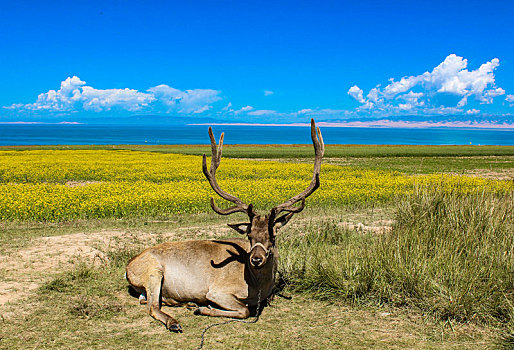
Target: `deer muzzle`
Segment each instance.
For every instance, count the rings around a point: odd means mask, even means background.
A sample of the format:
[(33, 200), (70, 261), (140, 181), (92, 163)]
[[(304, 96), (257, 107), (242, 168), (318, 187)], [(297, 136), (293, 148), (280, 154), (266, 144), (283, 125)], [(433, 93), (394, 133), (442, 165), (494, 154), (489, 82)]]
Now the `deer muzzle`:
[(250, 264), (255, 268), (260, 268), (264, 266), (270, 253), (270, 250), (265, 247), (262, 243), (258, 242), (254, 244), (253, 245), (250, 250), (250, 258), (249, 256)]

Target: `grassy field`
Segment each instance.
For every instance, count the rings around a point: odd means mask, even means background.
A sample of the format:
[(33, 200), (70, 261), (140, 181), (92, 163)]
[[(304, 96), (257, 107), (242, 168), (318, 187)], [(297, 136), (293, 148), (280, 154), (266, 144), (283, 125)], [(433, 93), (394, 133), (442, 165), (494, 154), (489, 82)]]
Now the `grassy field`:
[[(376, 145), (326, 145), (325, 162), (329, 164), (346, 165), (361, 169), (382, 170), (393, 170), (411, 174), (424, 174), (444, 172), (451, 173), (464, 173), (480, 171), (480, 174), (495, 173), (505, 174), (505, 172), (514, 168), (514, 146), (398, 146)], [(231, 158), (264, 159), (282, 160), (288, 162), (309, 162), (313, 154), (312, 145), (224, 145), (224, 156)], [(15, 150), (19, 151), (28, 150), (126, 150), (195, 155), (210, 154), (210, 146), (156, 145), (110, 145), (82, 146), (1, 146), (0, 150)]]
[[(356, 157), (446, 157), (493, 156), (514, 156), (514, 146), (474, 146), (470, 145), (440, 146), (382, 145), (326, 145), (325, 158)], [(0, 150), (73, 150), (96, 149), (114, 149), (157, 152), (195, 155), (210, 154), (210, 145), (64, 145), (44, 146), (0, 146)], [(312, 145), (224, 145), (224, 156), (231, 158), (304, 158), (312, 156)]]
[[(281, 256), (280, 271), (287, 284), (284, 294), (293, 296), (291, 300), (276, 298), (255, 324), (234, 323), (209, 330), (204, 349), (250, 348), (275, 349), (514, 349), (514, 252), (513, 147), (426, 147), (328, 146), (321, 189), (307, 201), (308, 208), (283, 229), (278, 241)], [(150, 201), (155, 210), (144, 211), (141, 203), (132, 211), (89, 211), (87, 215), (60, 217), (55, 214), (45, 217), (34, 215), (7, 218), (4, 207), (0, 224), (0, 348), (13, 349), (53, 348), (58, 349), (151, 349), (156, 348), (197, 349), (203, 328), (220, 320), (195, 316), (186, 307), (167, 309), (179, 319), (185, 331), (182, 335), (168, 333), (161, 324), (146, 315), (142, 306), (128, 294), (123, 274), (127, 260), (145, 248), (160, 241), (234, 236), (225, 224), (243, 219), (240, 213), (231, 218), (220, 217), (209, 211), (207, 201), (211, 194), (200, 170), (202, 147), (133, 147), (134, 152), (123, 152), (130, 146), (102, 147), (51, 147), (53, 154), (30, 148), (11, 152), (3, 148), (0, 152), (0, 187), (8, 188), (0, 199), (4, 206), (16, 185), (27, 191), (49, 188), (46, 192), (33, 192), (16, 206), (54, 196), (56, 204), (79, 193), (79, 200), (88, 201), (86, 188), (95, 189), (96, 200), (107, 200), (117, 185), (120, 193), (131, 191), (129, 196), (109, 199), (118, 210), (148, 195), (149, 186), (156, 186), (157, 192), (169, 186), (161, 207)], [(308, 184), (313, 167), (309, 164), (312, 147), (233, 147), (226, 147), (235, 157), (277, 159), (281, 162), (223, 159), (219, 175), (224, 187), (266, 209)], [(197, 197), (186, 197), (174, 207), (183, 208), (199, 203), (193, 210), (170, 211), (169, 200), (177, 194), (173, 186), (197, 182), (182, 193), (197, 192)], [(261, 187), (255, 193), (242, 191), (257, 184)], [(52, 208), (53, 201), (43, 201), (41, 208)], [(473, 175), (448, 177), (440, 172)], [(294, 179), (294, 185), (287, 187), (282, 181)], [(74, 208), (71, 201), (61, 208)], [(189, 154), (178, 156), (167, 152)]]

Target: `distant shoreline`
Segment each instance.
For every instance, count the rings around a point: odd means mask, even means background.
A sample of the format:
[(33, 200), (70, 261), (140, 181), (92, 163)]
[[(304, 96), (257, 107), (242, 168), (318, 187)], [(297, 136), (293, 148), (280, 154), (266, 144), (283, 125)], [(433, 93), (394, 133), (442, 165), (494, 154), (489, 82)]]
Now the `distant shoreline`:
[(19, 121), (15, 122), (0, 122), (0, 125), (87, 125), (87, 124), (79, 122), (58, 122), (54, 123), (44, 122), (28, 122)]
[[(484, 122), (479, 123), (467, 122), (412, 122), (400, 121), (381, 120), (377, 121), (326, 122), (318, 122), (317, 126), (325, 128), (342, 128), (397, 129), (451, 129), (502, 130), (507, 131), (514, 130), (514, 124), (499, 124)], [(256, 127), (309, 127), (311, 123), (238, 123), (220, 122), (204, 123), (180, 123), (176, 126), (233, 126)], [(45, 125), (49, 126), (54, 125), (59, 125), (109, 127), (116, 127), (118, 124), (87, 123), (79, 122), (67, 122), (65, 121), (52, 123), (50, 122), (33, 122), (17, 121), (15, 122), (0, 122), (0, 125)], [(125, 127), (152, 127), (156, 126), (155, 124), (135, 123), (127, 123), (118, 126)], [(175, 124), (164, 124), (170, 126)]]
[[(316, 123), (318, 127), (345, 128), (389, 128), (393, 129), (400, 128), (424, 129), (445, 128), (485, 129), (500, 130), (514, 130), (514, 124), (473, 123), (457, 122), (438, 123), (418, 122), (394, 122), (396, 121), (385, 122), (379, 121), (381, 122), (350, 122), (346, 123), (328, 122), (320, 122)], [(309, 127), (310, 123), (275, 123), (271, 124), (263, 123), (191, 123), (185, 125), (196, 126), (243, 126), (274, 127)]]

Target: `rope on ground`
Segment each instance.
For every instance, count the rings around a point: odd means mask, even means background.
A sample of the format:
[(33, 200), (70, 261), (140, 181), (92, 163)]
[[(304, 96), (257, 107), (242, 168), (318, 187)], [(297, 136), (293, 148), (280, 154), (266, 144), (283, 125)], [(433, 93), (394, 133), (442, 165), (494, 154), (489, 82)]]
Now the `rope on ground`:
[(258, 297), (257, 312), (255, 318), (252, 320), (232, 319), (222, 322), (210, 324), (211, 325), (206, 326), (202, 332), (201, 336), (201, 340), (199, 346), (196, 350), (200, 350), (203, 348), (205, 337), (206, 332), (211, 328), (218, 326), (225, 325), (233, 322), (237, 322), (249, 324), (256, 323), (258, 320), (260, 316), (261, 310), (260, 311), (261, 295), (261, 290), (259, 290)]

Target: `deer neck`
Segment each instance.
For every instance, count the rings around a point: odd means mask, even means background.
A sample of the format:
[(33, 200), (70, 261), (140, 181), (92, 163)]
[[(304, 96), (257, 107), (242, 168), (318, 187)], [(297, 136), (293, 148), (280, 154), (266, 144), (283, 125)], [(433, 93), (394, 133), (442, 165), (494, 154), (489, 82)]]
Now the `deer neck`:
[(262, 268), (257, 268), (253, 267), (249, 261), (246, 262), (246, 268), (248, 272), (249, 281), (252, 285), (256, 286), (261, 285), (263, 286), (271, 282), (272, 283), (274, 282), (275, 276), (278, 266), (278, 251), (276, 247), (272, 247), (266, 263)]

